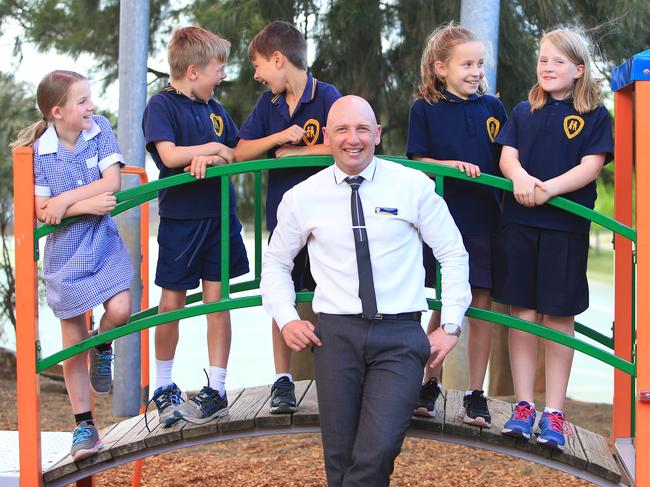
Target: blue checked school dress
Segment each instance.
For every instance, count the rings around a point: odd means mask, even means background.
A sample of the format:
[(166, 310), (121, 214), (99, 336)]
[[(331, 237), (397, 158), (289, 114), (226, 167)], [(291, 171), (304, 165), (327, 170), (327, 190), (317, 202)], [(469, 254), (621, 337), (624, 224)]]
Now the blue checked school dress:
[[(43, 268), (46, 285), (47, 302), (58, 319), (67, 319), (80, 315), (131, 287), (134, 275), (132, 263), (124, 243), (120, 237), (115, 223), (109, 215), (99, 216), (87, 216), (48, 235), (46, 243)], [(54, 126), (50, 126), (34, 144), (35, 196), (52, 197), (100, 179), (103, 171), (116, 162), (123, 167), (122, 157), (108, 120), (100, 116), (93, 116), (93, 126), (80, 133), (73, 152), (59, 142)]]

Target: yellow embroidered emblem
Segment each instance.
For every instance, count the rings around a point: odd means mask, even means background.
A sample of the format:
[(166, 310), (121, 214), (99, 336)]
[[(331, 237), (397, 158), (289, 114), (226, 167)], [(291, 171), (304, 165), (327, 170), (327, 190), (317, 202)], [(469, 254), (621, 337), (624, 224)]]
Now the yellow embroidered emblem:
[(569, 140), (575, 137), (580, 133), (583, 128), (585, 123), (583, 119), (579, 116), (575, 115), (571, 115), (564, 118), (564, 131)]
[(320, 134), (320, 126), (319, 122), (315, 119), (310, 119), (305, 122), (303, 127), (304, 131), (303, 139), (306, 145), (312, 145), (316, 144)]
[(215, 114), (210, 114), (210, 118), (212, 122), (214, 132), (219, 138), (222, 134), (224, 129), (224, 125), (222, 117)]
[(488, 135), (493, 144), (499, 132), (500, 126), (500, 122), (494, 117), (489, 117), (486, 121), (486, 126)]

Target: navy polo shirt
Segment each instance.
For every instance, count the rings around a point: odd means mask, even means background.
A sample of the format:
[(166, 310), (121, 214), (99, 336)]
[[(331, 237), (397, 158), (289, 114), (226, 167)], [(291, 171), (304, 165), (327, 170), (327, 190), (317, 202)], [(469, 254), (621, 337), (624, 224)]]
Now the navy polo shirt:
[[(519, 160), (523, 168), (531, 175), (543, 181), (556, 177), (579, 165), (584, 156), (605, 153), (605, 164), (613, 160), (613, 141), (611, 116), (603, 105), (588, 113), (580, 114), (573, 108), (573, 99), (557, 100), (549, 98), (544, 107), (531, 113), (529, 101), (520, 102), (514, 109), (512, 115), (496, 139), (498, 143), (512, 147), (519, 151)], [(588, 233), (590, 225), (589, 221), (549, 205), (545, 205), (529, 208), (518, 204), (511, 192), (505, 192), (502, 220), (504, 223), (511, 222), (542, 228), (580, 233)], [(561, 196), (592, 209), (596, 199), (596, 181), (586, 186)]]
[[(237, 137), (237, 127), (223, 107), (212, 97), (208, 101), (192, 100), (169, 85), (150, 98), (144, 111), (142, 124), (145, 138), (146, 146), (159, 170), (159, 179), (183, 173), (183, 168), (170, 168), (164, 165), (155, 146), (155, 142), (168, 141), (183, 147), (200, 145), (210, 142), (219, 142), (231, 148), (235, 146)], [(166, 218), (185, 219), (211, 218), (220, 216), (221, 202), (221, 178), (211, 178), (159, 191), (159, 215)], [(230, 213), (234, 215), (236, 204), (234, 187), (230, 182)]]
[[(323, 143), (322, 127), (325, 126), (330, 107), (341, 95), (333, 85), (319, 81), (308, 74), (307, 82), (302, 96), (291, 117), (284, 93), (275, 95), (270, 91), (266, 91), (261, 95), (252, 111), (243, 123), (239, 132), (239, 138), (245, 140), (256, 140), (284, 130), (295, 124), (304, 128), (306, 133), (299, 145), (314, 145)], [(277, 209), (285, 192), (323, 168), (317, 167), (310, 168), (298, 168), (276, 169), (269, 171), (266, 205), (266, 219), (267, 227), (271, 232), (277, 224)], [(276, 146), (266, 154), (268, 158), (275, 158)]]
[[(447, 91), (443, 91), (443, 98), (436, 103), (430, 103), (423, 99), (418, 99), (411, 108), (409, 118), (407, 157), (412, 158), (416, 156), (432, 158), (438, 160), (458, 160), (478, 165), (482, 173), (497, 175), (500, 152), (500, 146), (494, 142), (497, 134), (506, 121), (507, 115), (501, 101), (490, 95), (472, 95), (467, 101)], [(498, 227), (500, 210), (499, 205), (500, 192), (494, 188), (446, 177), (444, 183), (444, 198), (461, 234), (469, 236), (484, 236), (495, 235)]]

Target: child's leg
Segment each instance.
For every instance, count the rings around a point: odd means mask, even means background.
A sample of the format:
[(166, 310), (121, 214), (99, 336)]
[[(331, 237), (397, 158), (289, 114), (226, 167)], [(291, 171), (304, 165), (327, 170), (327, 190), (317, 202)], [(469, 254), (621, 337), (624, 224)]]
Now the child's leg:
[[(155, 336), (155, 355), (157, 360), (173, 360), (179, 336), (178, 327), (179, 320), (176, 320), (156, 327)], [(186, 291), (182, 290), (178, 290), (162, 289), (161, 297), (159, 305), (159, 313), (162, 313), (182, 308), (185, 304)]]
[[(441, 364), (434, 368), (430, 368), (431, 357), (427, 362), (425, 368), (423, 381), (426, 382), (432, 378), (436, 378), (439, 382), (440, 379), (442, 364)], [(433, 311), (427, 327), (427, 336), (440, 326), (440, 313), (437, 311)]]
[[(231, 327), (229, 311), (206, 314), (207, 322), (207, 335), (209, 362), (211, 367), (227, 368), (231, 343)], [(221, 299), (221, 282), (203, 280), (202, 282), (204, 303), (216, 302)]]
[(127, 322), (130, 316), (132, 308), (131, 298), (131, 294), (130, 290), (125, 290), (112, 297), (104, 303), (104, 307), (105, 311), (100, 320), (99, 331), (101, 334)]
[[(492, 325), (491, 323), (473, 318), (469, 318), (469, 331), (467, 347), (469, 367), (469, 390), (482, 390), (485, 377), (491, 349), (492, 331)], [(490, 310), (491, 305), (490, 290), (486, 288), (473, 288), (471, 306), (477, 308)]]
[(279, 328), (273, 319), (272, 324), (273, 352), (273, 355), (276, 375), (285, 374), (289, 374), (291, 365), (292, 351), (286, 344)]
[[(535, 373), (537, 364), (538, 337), (519, 330), (510, 329), (509, 334), (509, 352), (516, 402), (525, 401), (531, 403), (535, 402), (533, 393)], [(533, 322), (537, 322), (538, 316), (536, 310), (511, 306), (511, 315), (517, 318)]]
[[(91, 411), (90, 386), (87, 364), (87, 353), (84, 352), (68, 359), (63, 362), (63, 372), (67, 390), (74, 414), (78, 414)], [(84, 314), (73, 318), (61, 320), (62, 338), (63, 347), (67, 348), (88, 338)]]
[[(574, 350), (558, 343), (546, 340), (545, 344), (546, 390), (546, 406), (563, 411), (567, 387), (571, 369)], [(572, 336), (574, 335), (574, 316), (563, 316), (543, 315), (543, 324), (548, 327), (565, 334)]]

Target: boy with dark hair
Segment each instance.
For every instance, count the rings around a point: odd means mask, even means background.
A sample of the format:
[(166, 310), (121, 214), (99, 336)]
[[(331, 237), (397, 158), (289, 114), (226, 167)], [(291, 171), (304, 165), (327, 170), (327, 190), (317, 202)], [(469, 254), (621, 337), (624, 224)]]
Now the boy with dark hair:
[[(181, 308), (185, 305), (186, 292), (202, 283), (203, 301), (207, 303), (221, 300), (221, 273), (220, 250), (222, 244), (230, 246), (230, 278), (248, 273), (249, 266), (241, 234), (241, 225), (237, 217), (234, 187), (230, 184), (230, 242), (221, 243), (221, 186), (219, 178), (204, 180), (207, 166), (233, 162), (233, 147), (236, 143), (237, 127), (222, 106), (213, 97), (214, 88), (226, 77), (225, 69), (230, 47), (229, 42), (201, 28), (191, 26), (175, 30), (168, 47), (168, 56), (171, 74), (170, 84), (150, 99), (143, 114), (143, 127), (146, 145), (163, 178), (189, 171), (198, 180), (193, 183), (161, 190), (159, 194), (160, 225), (158, 234), (159, 252), (155, 283), (162, 288), (159, 312), (166, 312)], [(209, 363), (208, 384), (194, 398), (181, 404), (181, 391), (172, 380), (172, 368), (179, 335), (177, 320), (157, 327), (155, 338), (156, 362), (156, 388), (153, 398), (158, 410), (160, 423), (166, 428), (182, 418), (193, 419), (216, 417), (228, 413), (225, 386), (226, 369), (230, 350), (231, 335), (229, 311), (206, 314)]]
[[(294, 156), (321, 155), (331, 155), (331, 149), (323, 143), (322, 128), (325, 124), (330, 107), (341, 95), (334, 86), (317, 80), (307, 73), (307, 48), (303, 34), (293, 25), (283, 21), (277, 21), (270, 24), (258, 33), (249, 45), (248, 54), (255, 68), (255, 79), (268, 88), (259, 98), (254, 108), (241, 127), (235, 153), (236, 160), (241, 161), (266, 157), (270, 158)], [(289, 413), (297, 410), (293, 379), (290, 373), (291, 351), (285, 343), (275, 321), (272, 326), (276, 381), (273, 386), (270, 411), (274, 413)], [(266, 206), (266, 221), (268, 230), (272, 233), (277, 223), (276, 215), (278, 206), (285, 192), (317, 172), (321, 167), (277, 169), (269, 171)], [(305, 289), (313, 290), (315, 286), (309, 270), (308, 254), (305, 246), (296, 257), (292, 274), (295, 289), (299, 291)]]

